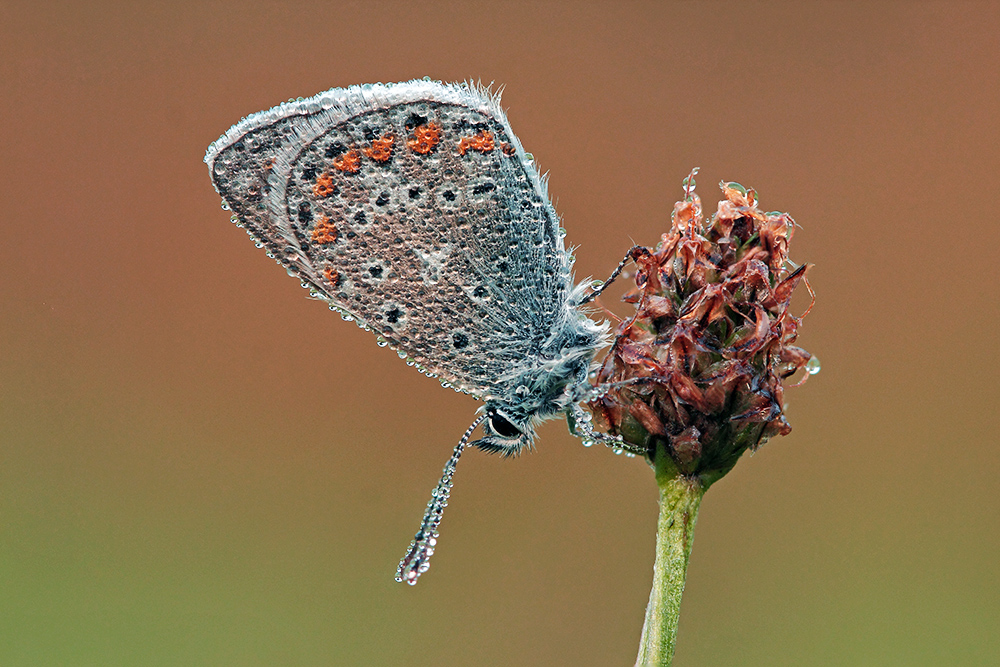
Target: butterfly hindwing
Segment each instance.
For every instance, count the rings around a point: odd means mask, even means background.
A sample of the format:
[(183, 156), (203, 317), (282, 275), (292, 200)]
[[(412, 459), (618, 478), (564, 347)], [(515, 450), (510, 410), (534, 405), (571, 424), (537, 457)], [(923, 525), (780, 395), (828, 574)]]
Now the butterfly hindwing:
[(557, 219), (538, 172), (511, 131), (496, 98), (476, 87), (417, 81), (407, 83), (335, 89), (309, 99), (280, 106), (245, 119), (212, 146), (206, 157), (217, 189), (242, 224), (275, 259), (332, 306), (353, 316), (424, 370), (474, 395), (485, 397), (524, 359), (534, 358), (565, 315), (571, 282), (571, 256), (564, 250)]

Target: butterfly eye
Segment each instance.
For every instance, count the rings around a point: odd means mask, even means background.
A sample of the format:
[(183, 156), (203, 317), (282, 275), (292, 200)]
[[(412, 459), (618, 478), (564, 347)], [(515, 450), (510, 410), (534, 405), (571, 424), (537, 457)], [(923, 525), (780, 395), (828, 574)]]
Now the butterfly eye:
[(489, 414), (489, 423), (491, 430), (501, 437), (508, 438), (517, 438), (523, 435), (522, 432), (509, 421), (498, 413), (494, 412)]

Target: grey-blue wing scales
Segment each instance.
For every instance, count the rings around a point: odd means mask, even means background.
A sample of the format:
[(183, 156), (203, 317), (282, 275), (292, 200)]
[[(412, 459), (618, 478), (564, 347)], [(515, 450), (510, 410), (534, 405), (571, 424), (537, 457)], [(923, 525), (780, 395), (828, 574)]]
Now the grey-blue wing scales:
[(570, 254), (564, 249), (556, 214), (548, 199), (544, 181), (510, 129), (496, 97), (475, 86), (415, 81), (401, 84), (360, 86), (333, 90), (305, 100), (289, 103), (244, 119), (212, 146), (206, 155), (217, 191), (253, 237), (311, 291), (377, 334), (426, 372), (480, 398), (490, 398), (526, 359), (534, 359), (565, 316), (572, 283)]

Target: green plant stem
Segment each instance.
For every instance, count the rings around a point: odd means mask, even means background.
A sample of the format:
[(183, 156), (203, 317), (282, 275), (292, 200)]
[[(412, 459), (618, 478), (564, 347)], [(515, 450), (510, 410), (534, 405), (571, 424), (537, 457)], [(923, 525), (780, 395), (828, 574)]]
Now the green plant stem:
[(647, 608), (636, 666), (670, 666), (674, 652), (682, 597), (698, 511), (705, 487), (697, 477), (686, 477), (679, 472), (663, 446), (658, 446), (654, 463), (660, 495), (653, 583)]

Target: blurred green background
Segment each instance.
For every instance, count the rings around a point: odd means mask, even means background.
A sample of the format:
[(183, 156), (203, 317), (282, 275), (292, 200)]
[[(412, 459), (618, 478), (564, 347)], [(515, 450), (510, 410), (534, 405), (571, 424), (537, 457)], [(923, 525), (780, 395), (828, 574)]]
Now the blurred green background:
[(464, 459), (432, 569), (414, 589), (392, 579), (447, 455), (478, 405), (414, 372), (363, 332), (312, 300), (228, 220), (201, 161), (206, 147), (243, 115), (335, 86), (423, 77), (503, 83), (512, 126), (551, 177), (550, 190), (578, 253), (577, 274), (605, 277), (632, 243), (656, 244), (688, 170), (700, 165), (699, 191), (711, 211), (721, 178), (757, 188), (764, 210), (787, 210), (801, 225), (791, 246), (794, 260), (817, 264), (810, 277), (819, 298), (799, 342), (823, 361), (823, 373), (786, 394), (793, 434), (772, 441), (709, 491), (699, 519), (675, 665), (987, 665), (1000, 663), (1000, 456), (996, 434), (1000, 151), (1000, 14), (995, 3), (257, 3), (36, 3), (22, 0), (0, 4), (0, 561), (0, 665), (628, 665), (634, 660), (651, 574), (657, 491), (646, 464), (580, 445), (559, 422), (542, 427), (538, 451), (509, 462), (471, 451)]

